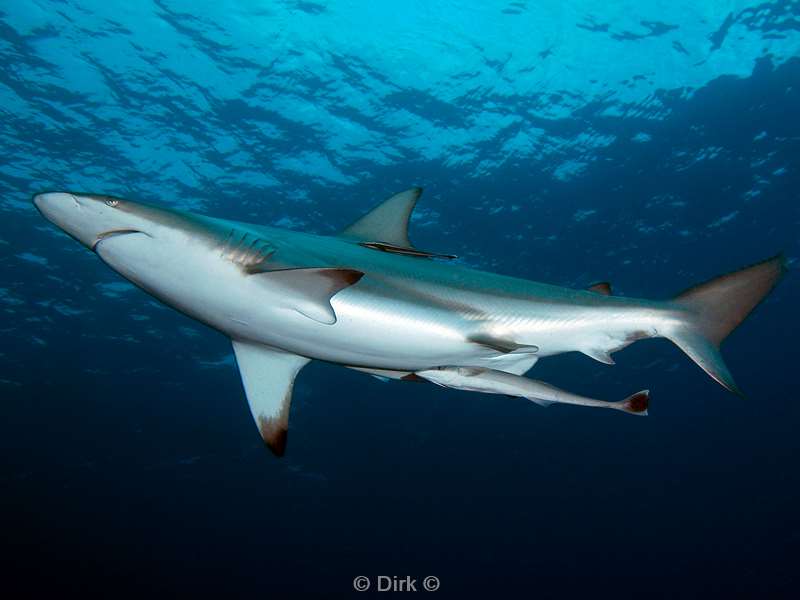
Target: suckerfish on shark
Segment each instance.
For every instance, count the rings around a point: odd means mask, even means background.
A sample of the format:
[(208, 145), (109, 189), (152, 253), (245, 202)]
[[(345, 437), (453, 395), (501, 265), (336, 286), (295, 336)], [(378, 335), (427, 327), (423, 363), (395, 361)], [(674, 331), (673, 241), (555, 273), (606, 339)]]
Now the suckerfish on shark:
[(524, 398), (542, 406), (558, 403), (601, 408), (609, 408), (643, 416), (647, 415), (649, 400), (649, 390), (643, 390), (619, 401), (603, 401), (582, 396), (565, 391), (544, 382), (506, 372), (479, 367), (439, 367), (435, 369), (420, 371), (414, 373), (421, 378), (441, 386), (454, 389)]

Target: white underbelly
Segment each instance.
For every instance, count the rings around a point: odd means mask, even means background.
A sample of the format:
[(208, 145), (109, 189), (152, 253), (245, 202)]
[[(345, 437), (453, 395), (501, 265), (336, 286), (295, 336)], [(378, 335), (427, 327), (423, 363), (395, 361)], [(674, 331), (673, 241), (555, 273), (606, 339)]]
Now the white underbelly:
[(337, 323), (330, 325), (319, 323), (289, 309), (277, 311), (259, 311), (241, 319), (248, 327), (234, 322), (228, 335), (239, 335), (309, 357), (342, 364), (401, 370), (415, 370), (442, 364), (460, 364), (496, 354), (469, 341), (452, 317), (445, 315), (441, 319), (420, 317), (420, 311), (404, 310), (400, 302), (384, 307), (374, 303), (359, 301), (357, 293), (346, 290), (333, 298), (331, 303), (337, 316)]
[[(332, 325), (321, 323), (292, 309), (292, 296), (269, 285), (269, 274), (246, 276), (236, 265), (209, 257), (209, 251), (195, 245), (187, 245), (176, 252), (143, 235), (126, 235), (102, 241), (97, 253), (119, 272), (167, 304), (201, 321), (235, 339), (247, 339), (312, 358), (348, 365), (412, 371), (446, 365), (491, 366), (498, 364), (531, 364), (536, 360), (530, 356), (504, 357), (502, 353), (470, 340), (476, 330), (493, 326), (484, 320), (480, 323), (443, 304), (422, 302), (411, 294), (404, 297), (361, 283), (340, 292), (330, 300), (338, 321)], [(586, 331), (559, 331), (546, 323), (513, 319), (515, 329), (506, 332), (513, 341), (539, 346), (539, 357), (581, 348)], [(503, 333), (504, 321), (497, 319), (498, 332)]]

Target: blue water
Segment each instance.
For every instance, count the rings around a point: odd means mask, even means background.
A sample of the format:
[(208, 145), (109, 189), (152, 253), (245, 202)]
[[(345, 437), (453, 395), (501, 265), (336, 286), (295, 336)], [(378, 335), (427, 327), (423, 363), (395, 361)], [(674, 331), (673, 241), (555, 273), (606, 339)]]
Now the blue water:
[[(313, 2), (81, 1), (9, 0), (0, 3), (0, 491), (4, 588), (22, 584), (30, 594), (78, 590), (85, 595), (249, 596), (353, 595), (354, 576), (439, 577), (444, 597), (792, 597), (798, 587), (800, 453), (797, 364), (800, 228), (800, 2)], [(247, 409), (228, 341), (133, 288), (33, 210), (30, 194), (54, 188), (100, 192), (234, 219), (333, 234), (378, 201), (413, 185), (426, 187), (410, 232), (419, 247), (458, 255), (476, 267), (566, 286), (611, 280), (620, 295), (666, 298), (693, 284), (784, 250), (794, 271), (724, 345), (725, 358), (748, 398), (728, 394), (666, 340), (641, 342), (616, 355), (614, 368), (575, 354), (541, 360), (532, 374), (575, 392), (613, 400), (645, 387), (653, 392), (648, 419), (562, 406), (543, 409), (525, 401), (378, 380), (326, 364), (312, 363), (297, 379), (286, 458), (276, 459), (264, 448)]]

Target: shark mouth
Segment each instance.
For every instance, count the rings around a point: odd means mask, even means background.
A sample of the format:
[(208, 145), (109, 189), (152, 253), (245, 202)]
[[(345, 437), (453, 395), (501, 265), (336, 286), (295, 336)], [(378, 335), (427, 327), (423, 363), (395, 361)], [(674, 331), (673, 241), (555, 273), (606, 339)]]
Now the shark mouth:
[(104, 241), (113, 237), (132, 234), (143, 234), (152, 237), (148, 234), (142, 231), (134, 229), (119, 229), (115, 230), (110, 230), (102, 233), (98, 235), (91, 249), (96, 252), (98, 246), (100, 242)]

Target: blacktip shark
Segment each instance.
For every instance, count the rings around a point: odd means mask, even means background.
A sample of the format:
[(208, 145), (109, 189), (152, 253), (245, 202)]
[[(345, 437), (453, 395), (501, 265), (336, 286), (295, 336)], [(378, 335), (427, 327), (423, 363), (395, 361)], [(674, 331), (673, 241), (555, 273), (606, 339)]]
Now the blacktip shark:
[(741, 393), (718, 351), (721, 343), (770, 292), (786, 269), (781, 255), (688, 289), (670, 300), (645, 300), (612, 295), (609, 284), (601, 283), (584, 290), (569, 289), (470, 269), (447, 261), (454, 256), (415, 249), (408, 237), (408, 222), (422, 190), (414, 188), (390, 197), (335, 236), (324, 236), (226, 220), (100, 195), (59, 192), (37, 194), (32, 201), (46, 218), (93, 251), (113, 270), (166, 304), (230, 337), (250, 409), (266, 445), (279, 457), (285, 451), (292, 390), (297, 373), (313, 359), (331, 362), (382, 378), (427, 381), (452, 388), (524, 397), (545, 405), (553, 402), (613, 408), (635, 414), (647, 414), (649, 393), (645, 390), (616, 403), (577, 396), (523, 376), (541, 358), (575, 350), (603, 363), (614, 364), (611, 354), (638, 340), (661, 337), (671, 340), (723, 387)]

